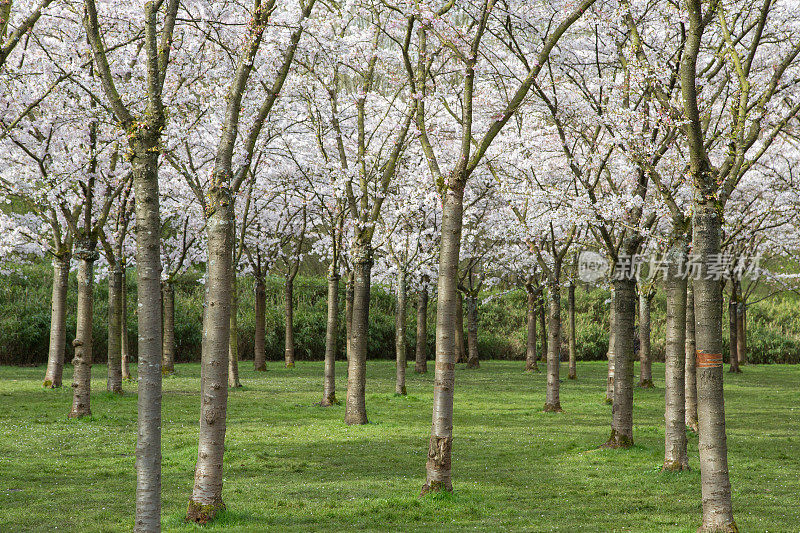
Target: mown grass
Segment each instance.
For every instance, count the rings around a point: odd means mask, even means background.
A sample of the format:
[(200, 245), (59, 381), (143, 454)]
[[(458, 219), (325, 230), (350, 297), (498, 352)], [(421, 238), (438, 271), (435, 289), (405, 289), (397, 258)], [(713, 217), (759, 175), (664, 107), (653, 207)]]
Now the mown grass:
[[(256, 374), (248, 363), (242, 363), (243, 390), (230, 391), (224, 498), (229, 509), (208, 529), (232, 531), (413, 531), (438, 530), (523, 531), (694, 531), (699, 524), (701, 505), (696, 436), (689, 434), (691, 472), (673, 475), (659, 471), (663, 456), (663, 365), (655, 365), (656, 389), (635, 391), (635, 447), (624, 452), (597, 449), (609, 434), (610, 407), (603, 403), (605, 364), (581, 363), (578, 381), (562, 382), (562, 414), (543, 414), (544, 374), (523, 374), (521, 362), (486, 361), (478, 371), (457, 370), (452, 494), (420, 497), (430, 424), (433, 375), (408, 374), (409, 397), (393, 396), (393, 364), (385, 361), (368, 362), (368, 410), (370, 425), (349, 428), (342, 423), (344, 407), (319, 408), (322, 363), (300, 361), (293, 371), (270, 364), (268, 372)], [(122, 398), (101, 392), (92, 395), (92, 418), (67, 420), (72, 389), (41, 390), (42, 368), (1, 367), (0, 378), (0, 531), (130, 531), (133, 523), (135, 495), (136, 386), (130, 383)], [(736, 518), (742, 531), (797, 531), (800, 526), (800, 391), (800, 366), (746, 366), (742, 375), (725, 375), (729, 455)], [(178, 365), (178, 376), (164, 379), (163, 434), (163, 524), (166, 531), (202, 530), (182, 521), (192, 485), (197, 448), (199, 365)], [(94, 391), (105, 391), (104, 366), (95, 366)], [(338, 363), (339, 396), (344, 397), (345, 363)]]

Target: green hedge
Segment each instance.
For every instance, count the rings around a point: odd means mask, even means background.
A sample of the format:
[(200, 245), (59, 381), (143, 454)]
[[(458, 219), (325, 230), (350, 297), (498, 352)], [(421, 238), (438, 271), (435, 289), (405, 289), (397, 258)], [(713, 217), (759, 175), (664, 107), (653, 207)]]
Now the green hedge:
[[(51, 280), (52, 271), (49, 265), (21, 266), (16, 273), (0, 277), (0, 364), (33, 365), (46, 363), (49, 337)], [(749, 360), (755, 363), (799, 363), (800, 356), (800, 297), (788, 293), (753, 304), (748, 311), (748, 336)], [(526, 294), (517, 290), (484, 300), (479, 309), (479, 350), (481, 359), (524, 359), (526, 341)], [(325, 278), (298, 276), (295, 285), (295, 329), (296, 357), (300, 360), (320, 360), (324, 355), (327, 286)], [(577, 360), (605, 360), (608, 340), (608, 290), (579, 288), (576, 292)], [(182, 276), (176, 284), (176, 336), (178, 361), (198, 361), (200, 356), (203, 290), (198, 273)], [(381, 287), (372, 287), (368, 358), (394, 358), (394, 298)], [(270, 276), (267, 283), (266, 344), (267, 360), (282, 360), (284, 351), (283, 278)], [(252, 359), (254, 330), (254, 295), (252, 277), (242, 277), (239, 282), (239, 352), (243, 359)], [(95, 286), (94, 343), (95, 361), (104, 362), (106, 349), (107, 283), (103, 280)], [(653, 303), (652, 320), (652, 346), (654, 358), (663, 361), (665, 300), (660, 291)], [(134, 358), (136, 353), (136, 291), (135, 272), (130, 270), (128, 280), (128, 329)], [(71, 342), (75, 333), (76, 283), (74, 274), (69, 281), (67, 329), (67, 362), (72, 358)], [(409, 357), (413, 357), (416, 329), (415, 299), (412, 295), (409, 302), (408, 329)], [(434, 349), (435, 299), (429, 305), (428, 336), (429, 355)], [(344, 283), (340, 287), (340, 357), (344, 357)], [(562, 296), (564, 323), (566, 327), (566, 290)], [(727, 352), (727, 318), (724, 318), (724, 345)], [(566, 335), (562, 345), (562, 357), (567, 358)]]

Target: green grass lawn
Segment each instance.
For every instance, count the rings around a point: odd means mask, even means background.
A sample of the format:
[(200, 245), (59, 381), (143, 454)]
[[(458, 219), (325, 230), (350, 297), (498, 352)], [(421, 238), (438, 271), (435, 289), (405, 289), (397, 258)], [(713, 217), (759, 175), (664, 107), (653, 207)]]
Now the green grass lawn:
[[(522, 373), (523, 362), (484, 362), (478, 371), (457, 370), (452, 495), (420, 497), (430, 424), (433, 374), (408, 376), (408, 398), (393, 396), (394, 364), (384, 361), (368, 362), (367, 405), (370, 425), (349, 428), (342, 423), (344, 407), (320, 408), (322, 363), (301, 363), (288, 371), (271, 362), (268, 373), (254, 373), (250, 361), (241, 363), (243, 390), (232, 391), (229, 398), (224, 499), (228, 507), (218, 522), (204, 529), (235, 531), (458, 530), (505, 531), (694, 531), (700, 523), (700, 482), (696, 435), (690, 434), (690, 473), (660, 473), (663, 456), (663, 365), (654, 365), (655, 390), (635, 390), (635, 446), (629, 450), (598, 450), (609, 434), (610, 406), (604, 404), (605, 364), (580, 364), (578, 382), (564, 381), (560, 392), (564, 414), (543, 414), (545, 375)], [(119, 398), (100, 391), (92, 395), (92, 418), (77, 421), (66, 419), (71, 401), (71, 387), (53, 391), (40, 389), (44, 368), (1, 368), (0, 373), (0, 531), (129, 531), (133, 524), (135, 493), (134, 451), (136, 436), (136, 384), (126, 384), (127, 394)], [(743, 375), (725, 375), (729, 455), (735, 513), (741, 532), (800, 530), (800, 366), (745, 366)], [(199, 365), (178, 365), (178, 376), (165, 379), (163, 415), (163, 524), (166, 531), (201, 530), (182, 521), (193, 481), (199, 411)], [(94, 366), (93, 390), (105, 391), (105, 366)], [(337, 363), (339, 396), (344, 398), (346, 363)], [(69, 367), (63, 382), (72, 382)]]

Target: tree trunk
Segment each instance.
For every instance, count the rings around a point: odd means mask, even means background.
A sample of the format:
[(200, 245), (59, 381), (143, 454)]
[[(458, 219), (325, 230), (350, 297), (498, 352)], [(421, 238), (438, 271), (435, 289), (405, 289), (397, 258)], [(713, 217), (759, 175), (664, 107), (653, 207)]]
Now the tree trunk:
[(738, 283), (732, 278), (731, 283), (732, 288), (728, 306), (729, 326), (729, 356), (730, 372), (735, 373), (742, 372), (739, 368), (738, 343), (737, 336), (737, 316), (738, 288)]
[(640, 290), (639, 299), (639, 341), (640, 373), (639, 386), (643, 388), (653, 388), (651, 354), (651, 322), (650, 320), (652, 296)]
[(608, 362), (607, 384), (606, 395), (606, 403), (613, 404), (614, 393), (615, 371), (615, 357), (614, 357), (616, 346), (615, 295), (613, 288), (610, 296), (609, 323), (609, 345), (607, 354)]
[(611, 448), (627, 448), (633, 445), (633, 372), (634, 342), (635, 329), (634, 324), (635, 318), (636, 284), (633, 279), (614, 280), (614, 326), (615, 334), (614, 357), (614, 385), (612, 411), (612, 428), (610, 437), (604, 446)]
[(686, 326), (685, 349), (685, 425), (693, 431), (698, 433), (697, 400), (696, 362), (695, 345), (695, 322), (694, 299), (693, 283), (689, 280), (687, 290)]
[(175, 374), (175, 310), (174, 287), (172, 282), (167, 281), (163, 283), (162, 288), (163, 316), (163, 332), (162, 355), (162, 374), (167, 375)]
[(370, 281), (372, 262), (372, 252), (368, 243), (357, 243), (352, 250), (354, 275), (350, 353), (348, 355), (348, 383), (346, 400), (345, 423), (349, 425), (360, 425), (368, 423), (365, 404), (366, 362), (368, 342), (370, 291)]
[(238, 285), (235, 271), (231, 275), (230, 315), (230, 325), (228, 349), (228, 363), (229, 367), (228, 374), (228, 387), (233, 388), (242, 388), (239, 376), (238, 362), (239, 358), (238, 345)]
[(76, 256), (79, 261), (77, 278), (78, 282), (78, 297), (76, 327), (76, 336), (73, 342), (74, 349), (73, 370), (73, 402), (69, 417), (76, 418), (91, 415), (90, 400), (93, 330), (92, 332), (93, 304), (93, 285), (95, 252), (91, 250), (81, 250)]
[(203, 339), (201, 371), (201, 409), (198, 452), (194, 484), (187, 511), (187, 521), (205, 523), (213, 519), (217, 512), (225, 508), (222, 497), (223, 477), (223, 462), (228, 392), (229, 351), (232, 289), (233, 282), (232, 253), (232, 200), (221, 190), (213, 205), (217, 205), (207, 224), (208, 251), (207, 274), (203, 323)]
[(558, 279), (550, 279), (549, 286), (550, 297), (549, 308), (548, 336), (546, 401), (544, 407), (544, 411), (551, 412), (562, 412), (560, 401), (560, 370), (561, 322), (561, 312), (560, 287)]
[[(703, 531), (737, 531), (733, 517), (728, 469), (723, 387), (721, 312), (722, 295), (720, 282), (703, 275), (694, 280), (695, 314), (695, 334), (697, 358), (697, 371), (699, 439), (699, 455), (701, 470), (701, 487), (703, 507)], [(708, 266), (710, 258), (720, 253), (721, 218), (717, 210), (716, 202), (711, 200), (696, 200), (693, 222), (693, 242), (694, 252), (701, 256), (702, 264)]]
[(457, 306), (455, 318), (455, 363), (465, 363), (467, 359), (466, 354), (466, 346), (464, 333), (463, 312), (463, 296), (459, 290), (457, 297)]
[(398, 273), (397, 300), (395, 338), (396, 364), (396, 381), (395, 394), (402, 395), (407, 395), (405, 380), (406, 376), (406, 296), (406, 274), (401, 268)]
[(426, 467), (426, 480), (421, 493), (444, 491), (452, 491), (451, 468), (451, 453), (453, 434), (453, 401), (455, 369), (455, 356), (458, 320), (458, 316), (461, 312), (458, 285), (458, 268), (463, 216), (463, 185), (457, 182), (447, 189), (444, 201), (440, 249), (436, 328), (436, 356), (431, 436), (430, 436)]
[(285, 279), (285, 368), (293, 368), (295, 365), (294, 331), (293, 326), (293, 286), (294, 276), (287, 276)]
[(266, 293), (266, 289), (264, 281), (261, 277), (256, 277), (255, 282), (255, 323), (254, 346), (254, 371), (266, 371), (265, 336)]
[(571, 281), (568, 288), (569, 322), (569, 366), (568, 379), (573, 380), (577, 378), (576, 357), (576, 337), (575, 320), (576, 316), (575, 307), (575, 284)]
[(525, 372), (540, 372), (537, 362), (538, 357), (537, 350), (537, 299), (536, 294), (531, 288), (527, 288), (527, 330), (526, 363)]
[(467, 337), (468, 349), (467, 368), (472, 369), (476, 369), (480, 367), (478, 349), (478, 321), (477, 316), (478, 298), (474, 295), (469, 295), (467, 299), (467, 310), (468, 326)]
[(677, 264), (685, 264), (686, 254), (686, 244), (678, 239), (674, 245), (668, 256), (670, 263), (665, 280), (666, 302), (666, 344), (665, 367), (665, 453), (663, 469), (669, 471), (680, 471), (689, 469), (687, 451), (685, 397), (685, 342), (687, 311), (686, 307), (687, 293), (687, 279), (677, 273)]
[(354, 275), (353, 271), (349, 271), (347, 275), (345, 299), (346, 338), (346, 356), (349, 361), (349, 357), (352, 352), (352, 336), (353, 314), (354, 292)]
[(129, 346), (128, 323), (128, 308), (127, 275), (126, 270), (123, 266), (122, 273), (121, 315), (121, 367), (122, 379), (132, 381), (129, 365), (130, 357)]
[(335, 392), (335, 363), (337, 352), (338, 320), (338, 301), (339, 277), (334, 265), (330, 266), (328, 274), (328, 301), (324, 371), (323, 397), (320, 403), (321, 406), (331, 406), (337, 403)]
[(66, 302), (71, 254), (53, 257), (53, 281), (51, 305), (51, 315), (50, 338), (47, 369), (43, 384), (44, 388), (61, 388), (66, 344)]
[(427, 319), (428, 297), (427, 287), (423, 286), (418, 293), (417, 312), (417, 329), (415, 373), (427, 373)]
[(740, 291), (740, 300), (737, 306), (736, 313), (737, 318), (736, 322), (737, 338), (737, 352), (739, 365), (745, 365), (747, 361), (746, 323), (746, 308), (741, 291)]
[(107, 349), (108, 363), (107, 392), (122, 393), (121, 345), (122, 315), (122, 270), (117, 266), (109, 271), (108, 284), (108, 342)]
[[(542, 287), (542, 289), (539, 294), (539, 326), (541, 342), (541, 346), (539, 352), (543, 358), (546, 358), (548, 353), (548, 337), (546, 325), (546, 315), (547, 297)], [(544, 360), (544, 361), (546, 365), (546, 360)]]

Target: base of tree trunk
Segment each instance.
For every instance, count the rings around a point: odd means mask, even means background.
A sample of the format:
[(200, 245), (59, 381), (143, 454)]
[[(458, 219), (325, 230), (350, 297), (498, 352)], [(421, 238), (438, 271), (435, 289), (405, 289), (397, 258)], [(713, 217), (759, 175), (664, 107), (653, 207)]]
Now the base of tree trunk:
[(421, 497), (431, 493), (452, 492), (452, 484), (439, 481), (434, 481), (430, 483), (426, 482), (421, 491)]
[(559, 412), (557, 413), (563, 412), (563, 410), (560, 405), (560, 403), (552, 404), (546, 403), (544, 406), (543, 411), (546, 412)]
[(654, 388), (654, 385), (652, 379), (648, 379), (646, 380), (640, 381), (638, 385), (641, 388), (648, 388), (646, 389)]
[(221, 498), (218, 502), (211, 504), (203, 504), (198, 502), (192, 501), (189, 502), (185, 519), (185, 522), (192, 522), (203, 525), (208, 523), (213, 520), (218, 513), (227, 509)]
[(320, 402), (317, 405), (321, 407), (330, 407), (336, 405), (340, 405), (341, 403), (336, 399), (335, 395), (328, 398), (325, 398)]
[(69, 414), (68, 413), (68, 418), (74, 419), (77, 418), (82, 418), (87, 416), (91, 416), (91, 414), (92, 414), (90, 409), (82, 409), (80, 410), (71, 410)]
[(665, 461), (662, 467), (662, 471), (667, 472), (676, 472), (689, 471), (688, 459), (684, 458), (686, 459), (681, 460), (669, 461)]
[(621, 433), (614, 429), (612, 429), (610, 437), (607, 442), (603, 444), (602, 448), (611, 449), (625, 449), (629, 448), (633, 446), (633, 439)]
[(396, 391), (395, 394), (395, 396), (407, 396), (407, 390), (405, 386), (403, 386), (400, 392)]
[(228, 387), (230, 389), (234, 389), (243, 388), (243, 385), (238, 381), (232, 382), (234, 383), (229, 382)]
[(697, 419), (691, 419), (686, 422), (686, 427), (695, 433), (698, 433), (699, 429), (699, 423)]
[(61, 384), (55, 384), (50, 380), (44, 380), (42, 387), (48, 389), (52, 389), (61, 388)]
[(265, 364), (262, 365), (258, 367), (254, 367), (254, 371), (260, 372), (264, 372), (268, 370), (267, 369)]
[(295, 363), (293, 362), (289, 362), (291, 363), (285, 363), (285, 368), (293, 368), (295, 367)]
[(739, 533), (738, 525), (734, 522), (733, 522), (720, 526), (706, 526), (704, 525), (697, 529), (697, 533)]
[(420, 374), (428, 373), (427, 372), (427, 365), (415, 365), (414, 372)]
[(577, 377), (576, 373), (570, 372), (568, 375), (568, 379), (572, 380), (576, 380), (577, 378)]
[(610, 405), (614, 404), (613, 403), (613, 399), (606, 397), (604, 400), (605, 404)]
[(364, 425), (368, 424), (368, 420), (365, 413), (347, 413), (345, 416), (345, 424), (350, 425)]
[(729, 373), (742, 373), (742, 370), (739, 368), (731, 367), (729, 371)]
[(174, 368), (170, 368), (162, 367), (162, 375), (165, 376), (170, 376), (175, 374), (175, 372)]
[(117, 387), (107, 387), (107, 392), (120, 395), (124, 394), (124, 392), (121, 386)]
[(541, 372), (536, 362), (532, 363), (534, 364), (527, 364), (526, 363), (525, 372), (530, 372), (539, 373)]
[(466, 366), (467, 369), (476, 369), (480, 368), (480, 364), (478, 360), (468, 360)]

